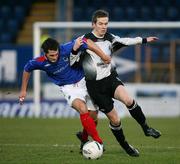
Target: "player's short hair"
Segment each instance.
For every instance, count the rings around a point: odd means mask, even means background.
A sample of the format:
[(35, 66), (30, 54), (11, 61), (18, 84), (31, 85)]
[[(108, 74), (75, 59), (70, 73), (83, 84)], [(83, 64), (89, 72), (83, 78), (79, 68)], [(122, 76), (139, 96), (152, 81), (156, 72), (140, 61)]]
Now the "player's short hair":
[(97, 18), (105, 17), (109, 17), (109, 13), (107, 11), (103, 10), (97, 10), (93, 13), (92, 18), (92, 23), (96, 23), (97, 22)]
[(41, 46), (42, 50), (46, 53), (48, 53), (48, 50), (55, 50), (56, 52), (57, 48), (58, 50), (59, 44), (56, 40), (51, 38), (47, 38), (42, 44)]

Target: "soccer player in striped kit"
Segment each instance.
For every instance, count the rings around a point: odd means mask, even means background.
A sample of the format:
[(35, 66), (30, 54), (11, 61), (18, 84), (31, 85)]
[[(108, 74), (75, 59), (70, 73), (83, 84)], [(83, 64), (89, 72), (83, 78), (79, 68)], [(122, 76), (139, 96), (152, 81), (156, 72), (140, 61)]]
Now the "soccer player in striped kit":
[[(138, 123), (142, 127), (143, 131), (146, 136), (151, 136), (158, 139), (161, 135), (161, 133), (155, 129), (150, 127), (147, 123), (146, 118), (141, 108), (137, 103), (128, 93), (124, 85), (118, 77), (116, 72), (111, 63), (105, 63), (92, 51), (89, 50), (81, 54), (82, 65), (85, 72), (86, 85), (89, 93), (95, 104), (99, 105), (99, 110), (103, 112), (107, 116), (110, 121), (109, 126), (113, 134), (119, 143), (128, 155), (133, 156), (139, 156), (138, 150), (129, 144), (125, 138), (122, 127), (121, 122), (113, 103), (113, 98), (122, 102), (127, 108), (130, 114)], [(139, 37), (133, 38), (121, 38), (112, 34), (107, 32), (107, 30), (109, 19), (109, 15), (107, 11), (102, 10), (98, 10), (93, 13), (92, 19), (92, 28), (93, 28), (92, 32), (85, 34), (84, 37), (93, 41), (104, 51), (104, 53), (110, 56), (116, 51), (123, 47), (131, 45), (142, 44), (155, 41), (159, 38), (155, 37), (151, 37), (143, 38)], [(84, 142), (83, 138), (89, 139), (87, 133), (79, 132), (75, 135), (77, 135), (81, 142)]]

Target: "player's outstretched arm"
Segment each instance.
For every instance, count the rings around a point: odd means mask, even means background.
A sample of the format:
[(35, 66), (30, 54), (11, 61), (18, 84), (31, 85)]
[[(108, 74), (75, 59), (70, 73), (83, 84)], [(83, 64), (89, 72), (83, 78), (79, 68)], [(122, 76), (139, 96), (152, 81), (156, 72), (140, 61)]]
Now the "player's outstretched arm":
[(19, 103), (22, 105), (26, 96), (28, 83), (29, 81), (30, 75), (31, 73), (24, 71), (23, 74), (22, 78), (22, 82), (21, 89), (19, 97)]
[(111, 61), (111, 57), (105, 54), (92, 40), (88, 39), (87, 40), (87, 44), (89, 49), (97, 54), (104, 62), (104, 63), (109, 64)]

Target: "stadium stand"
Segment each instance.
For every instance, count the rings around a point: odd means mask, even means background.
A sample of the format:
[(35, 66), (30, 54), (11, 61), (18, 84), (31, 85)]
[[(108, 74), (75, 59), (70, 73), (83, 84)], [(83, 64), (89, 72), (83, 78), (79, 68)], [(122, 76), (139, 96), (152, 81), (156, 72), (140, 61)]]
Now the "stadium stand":
[(33, 3), (33, 0), (31, 0), (26, 3), (25, 4), (23, 0), (13, 0), (15, 1), (9, 0), (2, 0), (0, 3), (0, 16), (1, 20), (0, 23), (1, 27), (0, 34), (0, 44), (2, 44), (15, 43), (18, 33), (20, 30), (24, 21), (26, 14), (28, 14), (30, 8), (29, 8), (31, 3)]
[[(110, 21), (147, 21), (180, 21), (180, 0), (157, 0), (145, 1), (141, 0), (137, 1), (131, 0), (71, 0), (67, 1), (65, 0), (61, 0), (57, 3), (58, 0), (30, 0), (26, 1), (22, 0), (0, 0), (0, 45), (5, 44), (32, 45), (32, 24), (37, 21), (55, 21), (53, 20), (62, 21), (91, 21), (91, 16), (94, 11), (98, 9), (104, 9), (110, 12)], [(160, 40), (165, 42), (167, 38), (174, 39), (180, 39), (180, 29), (172, 29), (161, 30), (153, 29), (149, 30), (141, 29), (122, 29), (118, 31), (116, 29), (116, 34), (124, 37), (145, 36), (149, 35), (149, 34), (157, 36), (162, 39)], [(166, 62), (168, 60), (169, 50), (166, 48), (162, 51), (165, 57)], [(71, 3), (72, 8), (68, 9), (65, 3)], [(179, 59), (180, 57), (178, 57), (179, 48), (177, 45), (177, 52), (176, 58)], [(153, 50), (155, 55), (158, 55), (159, 51)], [(54, 19), (58, 17), (57, 16), (57, 11), (59, 15), (59, 19)], [(70, 17), (66, 18), (68, 14)]]
[(33, 22), (38, 21), (50, 21), (54, 20), (54, 4), (55, 0), (50, 2), (46, 0), (45, 1), (39, 0), (30, 0), (26, 1), (22, 0), (1, 0), (0, 3), (0, 44), (18, 43), (19, 44), (32, 44), (32, 26)]
[(23, 25), (22, 29), (19, 33), (19, 35), (16, 41), (19, 44), (32, 44), (32, 40), (33, 35), (32, 31), (33, 23), (39, 21), (54, 21), (55, 19), (55, 4), (53, 0), (52, 1), (44, 0), (36, 0), (31, 6), (31, 10), (30, 10), (28, 15), (26, 16), (26, 20)]
[[(91, 21), (91, 15), (94, 10), (101, 8), (111, 12), (110, 17), (111, 21), (180, 21), (180, 10), (179, 12), (180, 4), (180, 0), (167, 0), (145, 1), (141, 0), (137, 1), (129, 0), (120, 0), (122, 1), (114, 0), (89, 0), (83, 1), (85, 0), (74, 0), (73, 3), (72, 17), (72, 21)], [(51, 1), (45, 0), (46, 1), (38, 0), (31, 0), (27, 1), (21, 0), (1, 0), (0, 3), (0, 35), (1, 41), (0, 39), (0, 44), (5, 43), (15, 43), (22, 44), (22, 35), (25, 35), (25, 44), (32, 43), (32, 38), (28, 36), (27, 32), (20, 32), (23, 31), (27, 31), (32, 30), (26, 26), (32, 25), (32, 22), (37, 21), (51, 21), (55, 20), (55, 0)], [(179, 33), (176, 29), (176, 34), (172, 35), (168, 33), (170, 38), (177, 37), (177, 39), (180, 35), (180, 31)], [(164, 38), (168, 34), (160, 33), (158, 34)], [(9, 28), (10, 23), (14, 29)], [(44, 12), (45, 18), (41, 18)], [(133, 31), (134, 34), (138, 33), (138, 31)], [(4, 30), (7, 33), (11, 33), (9, 34), (4, 34)], [(126, 32), (123, 34), (127, 34), (127, 30)], [(14, 19), (14, 21), (11, 20)], [(26, 22), (29, 21), (29, 23)]]
[[(165, 21), (163, 20), (178, 21), (180, 17), (178, 9), (180, 4), (178, 0), (170, 1), (169, 0), (165, 1), (161, 0), (153, 1), (145, 1), (139, 0), (141, 1), (123, 0), (120, 1), (116, 0), (107, 1), (105, 0), (98, 0), (86, 1), (86, 3), (85, 4), (83, 0), (76, 0), (78, 1), (74, 1), (74, 21), (77, 21), (84, 20), (84, 14), (80, 15), (79, 15), (78, 20), (76, 16), (80, 13), (77, 12), (84, 12), (88, 11), (86, 10), (90, 5), (93, 12), (92, 8), (95, 10), (99, 8), (104, 8), (103, 5), (106, 4), (106, 9), (108, 6), (108, 10), (112, 11), (113, 13), (111, 21), (123, 21), (121, 14), (124, 13), (126, 14), (126, 22), (127, 20), (136, 21)], [(99, 5), (99, 4), (104, 4), (100, 6)], [(79, 10), (76, 9), (79, 8)]]
[[(73, 13), (73, 21), (91, 21), (91, 16), (94, 10), (99, 9), (104, 9), (108, 11), (110, 11), (110, 20), (113, 21), (167, 21), (179, 21), (180, 19), (180, 12), (178, 9), (180, 8), (180, 4), (178, 0), (174, 0), (170, 1), (170, 0), (165, 1), (161, 0), (153, 1), (147, 1), (139, 0), (141, 1), (125, 0), (120, 0), (122, 1), (114, 0), (109, 1), (107, 0), (90, 0), (92, 1), (75, 0), (73, 8), (74, 8)], [(167, 36), (169, 38), (176, 39), (180, 37), (180, 33), (179, 31), (175, 29), (175, 33), (171, 33), (171, 29), (167, 30), (161, 31), (160, 30), (155, 33), (155, 34), (163, 40), (166, 40)], [(127, 34), (131, 35), (133, 32), (133, 35), (139, 35), (139, 30), (135, 30), (131, 31), (124, 30), (120, 32), (122, 36), (127, 36)], [(150, 30), (149, 33), (151, 32)]]

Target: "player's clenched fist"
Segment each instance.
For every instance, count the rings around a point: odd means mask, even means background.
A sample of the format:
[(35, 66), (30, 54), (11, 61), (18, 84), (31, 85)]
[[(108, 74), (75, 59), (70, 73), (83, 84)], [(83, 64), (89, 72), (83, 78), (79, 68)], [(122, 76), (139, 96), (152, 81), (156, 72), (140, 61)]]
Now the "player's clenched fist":
[(19, 97), (19, 101), (20, 105), (22, 105), (24, 101), (25, 98), (23, 97)]
[(19, 101), (20, 105), (22, 105), (24, 101), (26, 96), (26, 92), (21, 92), (19, 97)]

